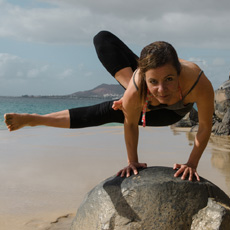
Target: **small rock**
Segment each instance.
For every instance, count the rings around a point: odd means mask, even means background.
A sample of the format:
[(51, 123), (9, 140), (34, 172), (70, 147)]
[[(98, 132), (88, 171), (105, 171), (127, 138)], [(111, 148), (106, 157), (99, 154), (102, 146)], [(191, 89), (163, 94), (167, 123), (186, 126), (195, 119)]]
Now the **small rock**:
[(201, 230), (205, 229), (216, 230), (229, 230), (230, 228), (230, 209), (224, 205), (215, 201), (211, 198), (210, 199), (209, 197), (207, 206), (199, 211), (193, 218), (192, 224), (191, 226), (191, 230)]

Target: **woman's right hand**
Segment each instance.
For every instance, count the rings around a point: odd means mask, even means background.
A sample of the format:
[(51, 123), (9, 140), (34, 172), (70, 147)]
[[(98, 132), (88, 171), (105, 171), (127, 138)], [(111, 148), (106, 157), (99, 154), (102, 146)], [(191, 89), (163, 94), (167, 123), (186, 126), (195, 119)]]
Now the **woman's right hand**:
[(117, 174), (117, 176), (124, 177), (129, 177), (133, 171), (134, 175), (137, 175), (138, 173), (138, 168), (147, 168), (147, 164), (145, 163), (131, 162), (128, 166), (120, 170)]
[(112, 108), (115, 110), (122, 110), (122, 107), (123, 97), (118, 100), (113, 102)]

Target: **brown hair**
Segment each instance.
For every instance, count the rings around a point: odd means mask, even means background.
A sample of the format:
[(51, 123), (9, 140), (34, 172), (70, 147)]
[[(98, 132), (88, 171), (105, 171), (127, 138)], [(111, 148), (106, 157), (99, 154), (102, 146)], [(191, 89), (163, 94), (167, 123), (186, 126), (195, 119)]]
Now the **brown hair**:
[(146, 98), (147, 94), (147, 85), (145, 79), (145, 74), (148, 70), (157, 68), (162, 66), (166, 64), (172, 64), (176, 70), (178, 75), (180, 74), (181, 70), (181, 65), (179, 61), (178, 56), (176, 51), (172, 45), (166, 42), (162, 41), (158, 41), (148, 45), (142, 49), (139, 60), (138, 61), (138, 65), (140, 72), (141, 79), (140, 82), (140, 96), (143, 102)]

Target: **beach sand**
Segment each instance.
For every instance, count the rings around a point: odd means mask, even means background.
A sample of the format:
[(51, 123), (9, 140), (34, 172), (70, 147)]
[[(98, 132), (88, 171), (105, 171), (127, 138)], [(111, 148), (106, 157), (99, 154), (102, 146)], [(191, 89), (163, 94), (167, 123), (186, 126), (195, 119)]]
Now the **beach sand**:
[[(0, 230), (62, 230), (69, 229), (78, 207), (83, 200), (86, 193), (103, 180), (113, 175), (126, 165), (126, 152), (123, 137), (123, 126), (92, 128), (73, 130), (42, 127), (38, 128), (27, 128), (11, 133), (6, 130), (0, 130), (0, 179), (1, 183), (0, 196)], [(190, 133), (183, 129), (173, 129), (169, 127), (159, 128), (150, 128), (140, 128), (139, 158), (140, 162), (145, 162), (150, 166), (165, 166), (172, 167), (174, 163), (185, 163), (192, 149), (194, 137), (194, 133)], [(211, 137), (208, 145), (200, 161), (198, 169), (199, 175), (213, 182), (230, 196), (230, 137)]]

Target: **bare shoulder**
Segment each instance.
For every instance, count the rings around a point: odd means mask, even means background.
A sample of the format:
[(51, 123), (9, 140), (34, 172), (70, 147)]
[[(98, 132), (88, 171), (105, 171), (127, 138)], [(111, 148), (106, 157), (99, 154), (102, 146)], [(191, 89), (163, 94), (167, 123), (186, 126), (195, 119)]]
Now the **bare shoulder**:
[[(194, 88), (192, 90), (188, 95), (186, 98), (185, 102), (189, 103), (190, 102), (196, 102), (198, 101), (200, 97), (205, 97), (209, 95), (211, 100), (213, 93), (213, 88), (211, 83), (207, 76), (202, 71), (199, 66), (194, 63), (187, 61), (182, 60), (184, 61), (180, 62), (182, 63), (181, 80), (182, 86), (182, 90), (184, 95), (192, 88), (194, 84), (196, 84)], [(197, 79), (198, 81), (197, 83), (196, 83)], [(198, 79), (199, 76), (199, 80)]]
[(188, 82), (192, 82), (197, 79), (198, 76), (201, 70), (201, 68), (196, 64), (192, 62), (180, 59), (181, 67), (182, 67), (181, 70), (181, 76), (184, 81)]

